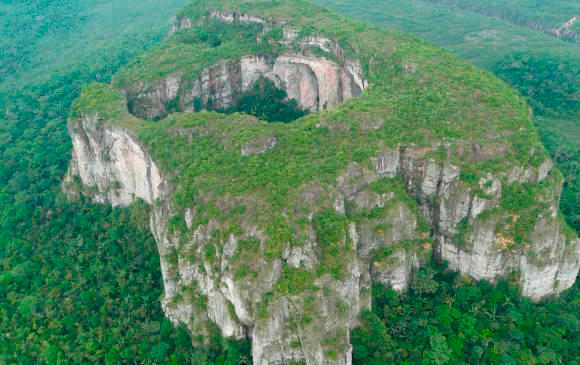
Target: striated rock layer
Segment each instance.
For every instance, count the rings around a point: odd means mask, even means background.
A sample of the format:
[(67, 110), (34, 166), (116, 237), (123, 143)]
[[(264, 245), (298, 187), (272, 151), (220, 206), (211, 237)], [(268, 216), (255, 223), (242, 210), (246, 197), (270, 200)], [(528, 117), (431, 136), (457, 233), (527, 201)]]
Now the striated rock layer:
[[(432, 258), (449, 263), (449, 267), (475, 279), (497, 280), (515, 273), (523, 295), (536, 300), (562, 292), (574, 283), (580, 264), (580, 242), (557, 217), (561, 178), (531, 133), (527, 107), (501, 82), (415, 40), (401, 39), (374, 29), (352, 32), (357, 44), (333, 40), (332, 29), (348, 32), (362, 27), (313, 7), (307, 13), (318, 14), (305, 33), (300, 31), (300, 17), (275, 1), (264, 17), (262, 4), (248, 13), (226, 8), (220, 1), (195, 2), (194, 17), (180, 14), (173, 29), (174, 38), (208, 20), (223, 22), (226, 27), (242, 22), (262, 25), (258, 42), (275, 33), (276, 53), (240, 55), (209, 61), (190, 74), (183, 68), (117, 88), (99, 85), (87, 89), (76, 103), (68, 125), (73, 143), (73, 158), (64, 184), (67, 194), (83, 193), (97, 202), (126, 207), (140, 199), (151, 206), (150, 227), (159, 248), (164, 285), (163, 310), (173, 322), (186, 324), (197, 342), (217, 328), (226, 337), (251, 339), (254, 364), (351, 364), (350, 332), (361, 310), (370, 308), (372, 282), (382, 282), (402, 292), (411, 286), (413, 273)], [(192, 101), (213, 99), (224, 109), (260, 75), (272, 79), (314, 113), (289, 125), (267, 124), (248, 116), (193, 111)], [(165, 117), (170, 100), (177, 100), (181, 111), (156, 122), (141, 120)], [(307, 5), (297, 0), (296, 10)]]

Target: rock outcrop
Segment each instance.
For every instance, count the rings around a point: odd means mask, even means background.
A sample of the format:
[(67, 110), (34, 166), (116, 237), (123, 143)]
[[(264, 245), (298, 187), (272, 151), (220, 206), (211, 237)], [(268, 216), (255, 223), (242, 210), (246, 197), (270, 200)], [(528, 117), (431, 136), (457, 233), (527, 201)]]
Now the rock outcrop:
[(224, 61), (203, 71), (195, 82), (191, 91), (184, 93), (182, 106), (185, 112), (194, 112), (194, 100), (199, 99), (204, 106), (211, 100), (215, 109), (226, 109), (236, 102), (236, 98), (252, 86), (261, 77), (268, 78), (287, 92), (288, 98), (296, 100), (302, 108), (313, 111), (332, 109), (344, 101), (360, 95), (364, 87), (362, 83), (355, 82), (360, 76), (356, 77), (344, 68), (329, 60), (299, 55), (283, 55), (274, 59), (261, 56), (245, 57), (238, 61), (228, 62)]
[[(473, 278), (493, 281), (516, 273), (522, 294), (535, 300), (560, 293), (574, 283), (580, 264), (580, 243), (558, 218), (558, 202), (562, 180), (531, 133), (527, 108), (504, 84), (414, 40), (390, 38), (376, 29), (344, 38), (361, 43), (353, 46), (331, 39), (337, 17), (318, 20), (316, 31), (300, 32), (299, 22), (284, 14), (288, 9), (273, 1), (268, 17), (260, 16), (261, 7), (253, 12), (225, 11), (220, 1), (199, 2), (201, 20), (180, 16), (173, 31), (183, 33), (208, 17), (229, 24), (247, 22), (265, 25), (259, 36), (277, 33), (276, 53), (247, 55), (212, 63), (190, 75), (183, 69), (120, 89), (99, 85), (87, 89), (74, 108), (69, 125), (73, 146), (73, 158), (65, 183), (66, 191), (79, 191), (100, 203), (126, 207), (139, 199), (151, 205), (150, 227), (159, 248), (164, 287), (163, 310), (174, 323), (185, 323), (198, 342), (216, 326), (226, 338), (251, 338), (254, 363), (260, 365), (297, 363), (351, 365), (350, 330), (356, 326), (360, 311), (370, 307), (372, 282), (381, 282), (403, 292), (412, 285), (413, 273), (432, 258), (449, 262), (449, 267)], [(194, 100), (214, 100), (221, 109), (226, 107), (258, 77), (267, 77), (286, 89), (289, 95), (314, 112), (290, 125), (268, 124), (241, 114), (227, 115), (193, 109)], [(157, 119), (166, 116), (171, 100), (183, 111), (155, 122), (134, 118)], [(459, 80), (447, 72), (455, 62), (458, 73), (474, 76)], [(359, 27), (340, 23), (342, 33)], [(318, 16), (327, 14), (315, 7)]]
[[(155, 164), (127, 130), (98, 122), (99, 117), (83, 116), (78, 120), (71, 121), (71, 133), (74, 143), (73, 161), (65, 183), (70, 186), (78, 176), (85, 189), (85, 194), (92, 195), (96, 202), (107, 202), (115, 206), (126, 206), (140, 198), (152, 205), (150, 226), (159, 248), (165, 292), (162, 303), (165, 313), (174, 323), (187, 323), (193, 334), (209, 334), (209, 321), (218, 326), (224, 336), (238, 338), (251, 337), (255, 364), (284, 364), (290, 361), (305, 361), (309, 364), (350, 364), (351, 348), (349, 342), (350, 329), (356, 325), (358, 313), (365, 308), (370, 308), (371, 277), (402, 291), (408, 287), (412, 272), (429, 259), (431, 246), (426, 233), (419, 232), (417, 217), (410, 207), (392, 192), (377, 194), (370, 187), (385, 174), (384, 167), (369, 171), (354, 163), (337, 179), (336, 187), (329, 192), (316, 187), (304, 187), (301, 197), (307, 202), (325, 195), (335, 197), (333, 211), (340, 215), (346, 214), (345, 206), (349, 206), (349, 215), (355, 216), (373, 209), (385, 209), (380, 217), (356, 218), (345, 227), (340, 243), (343, 249), (344, 266), (340, 275), (325, 274), (317, 278), (308, 275), (304, 287), (325, 288), (308, 295), (288, 289), (281, 289), (287, 295), (274, 295), (269, 303), (267, 299), (283, 285), (285, 271), (303, 274), (321, 268), (320, 244), (313, 217), (317, 211), (304, 212), (304, 217), (310, 221), (305, 241), (294, 247), (287, 242), (279, 257), (268, 258), (266, 253), (270, 238), (257, 222), (248, 221), (241, 226), (238, 234), (225, 237), (218, 245), (223, 249), (208, 256), (207, 252), (224, 222), (212, 221), (197, 226), (192, 223), (196, 208), (186, 210), (181, 218), (188, 228), (186, 237), (170, 228), (176, 207), (166, 196), (171, 188)], [(255, 256), (250, 258), (254, 277), (240, 277), (239, 246), (255, 244)], [(375, 260), (373, 255), (385, 248), (392, 248), (394, 253), (384, 260)], [(423, 245), (406, 247), (403, 242), (421, 241)], [(335, 360), (328, 360), (328, 353), (337, 353)], [(388, 165), (397, 165), (398, 161), (384, 161)], [(389, 224), (379, 231), (376, 227), (385, 223)]]
[(84, 118), (82, 124), (70, 123), (70, 128), (73, 147), (73, 157), (65, 183), (69, 185), (74, 184), (75, 178), (79, 178), (86, 189), (90, 189), (94, 192), (93, 197), (96, 202), (103, 203), (108, 203), (114, 206), (128, 206), (137, 199), (141, 199), (151, 205), (158, 199), (163, 198), (165, 189), (164, 181), (156, 164), (150, 158), (138, 141), (126, 129), (116, 127), (102, 128), (102, 124), (106, 122), (95, 116)]

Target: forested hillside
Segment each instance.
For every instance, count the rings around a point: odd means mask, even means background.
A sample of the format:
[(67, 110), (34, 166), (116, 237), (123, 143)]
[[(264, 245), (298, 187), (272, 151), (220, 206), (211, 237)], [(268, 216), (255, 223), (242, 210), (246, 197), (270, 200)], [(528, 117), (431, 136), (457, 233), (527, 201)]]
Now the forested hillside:
[[(565, 177), (565, 185), (562, 195), (561, 207), (568, 223), (580, 233), (580, 122), (580, 98), (579, 94), (580, 76), (580, 47), (577, 43), (564, 41), (545, 33), (543, 29), (552, 27), (563, 19), (578, 15), (578, 3), (573, 1), (548, 1), (520, 0), (516, 1), (426, 0), (318, 0), (318, 2), (347, 15), (382, 26), (412, 33), (469, 60), (479, 66), (485, 68), (506, 81), (524, 95), (534, 110), (536, 124), (545, 145)], [(540, 27), (526, 26), (530, 22), (539, 22)]]
[(108, 62), (114, 62), (115, 53), (122, 50), (124, 52), (134, 51), (160, 37), (167, 29), (168, 21), (185, 1), (181, 0), (170, 0), (161, 2), (157, 0), (134, 1), (130, 0), (115, 1), (95, 0), (49, 0), (31, 1), (3, 0), (0, 4), (0, 82), (7, 81), (23, 86), (36, 78), (49, 77), (51, 73), (70, 67), (77, 68), (81, 63), (104, 68)]
[(353, 332), (354, 365), (412, 364), (580, 364), (578, 320), (577, 314), (580, 309), (578, 285), (560, 298), (547, 301), (538, 305), (520, 297), (509, 281), (501, 281), (495, 287), (484, 281), (473, 282), (452, 272), (446, 272), (440, 267), (425, 267), (418, 273), (407, 295), (400, 296), (390, 289), (378, 284), (373, 287), (373, 308), (361, 315), (361, 326)]
[(426, 0), (435, 4), (447, 5), (451, 5), (461, 9), (500, 19), (512, 24), (524, 26), (565, 40), (575, 42), (580, 41), (580, 23), (578, 23), (577, 18), (580, 14), (580, 3), (572, 0), (547, 1), (529, 0), (444, 0)]

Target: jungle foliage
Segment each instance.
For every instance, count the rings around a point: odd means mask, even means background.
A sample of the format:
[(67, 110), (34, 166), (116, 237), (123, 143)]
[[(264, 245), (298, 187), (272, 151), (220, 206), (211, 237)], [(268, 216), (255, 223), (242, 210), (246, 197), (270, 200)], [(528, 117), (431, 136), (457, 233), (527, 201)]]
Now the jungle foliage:
[(289, 99), (286, 91), (276, 86), (276, 84), (268, 79), (261, 78), (256, 81), (252, 87), (245, 91), (235, 105), (227, 110), (226, 113), (238, 112), (253, 115), (262, 120), (270, 122), (278, 122), (287, 123), (300, 118), (306, 115), (307, 111), (303, 110), (295, 99)]
[(406, 364), (580, 364), (580, 352), (578, 342), (580, 337), (578, 313), (580, 307), (579, 282), (563, 296), (537, 304), (520, 297), (513, 282), (503, 281), (494, 286), (485, 281), (476, 282), (440, 267), (431, 266), (420, 269), (411, 284), (410, 292), (402, 295), (379, 283), (374, 285), (372, 311), (366, 311), (361, 316), (361, 325), (351, 333), (354, 350), (353, 365)]

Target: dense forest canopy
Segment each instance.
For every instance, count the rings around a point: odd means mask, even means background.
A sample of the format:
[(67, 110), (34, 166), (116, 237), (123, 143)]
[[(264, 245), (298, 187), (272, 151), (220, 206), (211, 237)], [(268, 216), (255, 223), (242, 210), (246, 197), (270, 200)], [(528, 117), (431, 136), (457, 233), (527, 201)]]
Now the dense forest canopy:
[(578, 316), (579, 307), (578, 282), (574, 288), (559, 298), (537, 305), (526, 299), (522, 299), (509, 281), (503, 281), (494, 286), (485, 281), (477, 282), (448, 271), (443, 267), (425, 267), (420, 270), (414, 279), (408, 294), (402, 296), (380, 284), (373, 286), (373, 309), (361, 315), (361, 326), (353, 331), (354, 365), (405, 364), (578, 364), (580, 360)]
[[(67, 115), (82, 86), (94, 80), (107, 81), (124, 64), (163, 36), (170, 18), (184, 1), (147, 1), (54, 0), (30, 1), (0, 0), (0, 241), (0, 364), (78, 364), (82, 363), (205, 364), (251, 364), (249, 343), (223, 340), (216, 332), (206, 348), (193, 348), (187, 330), (175, 327), (163, 316), (158, 298), (162, 293), (158, 255), (154, 241), (144, 226), (148, 209), (139, 203), (129, 209), (111, 209), (82, 201), (70, 204), (61, 193), (60, 185), (70, 158), (70, 142), (66, 128)], [(579, 355), (578, 284), (560, 298), (537, 305), (520, 298), (507, 282), (495, 288), (487, 283), (473, 283), (446, 271), (427, 268), (420, 272), (409, 295), (398, 295), (385, 287), (374, 287), (373, 311), (361, 314), (361, 327), (353, 333), (355, 364), (411, 363), (578, 364)], [(577, 117), (577, 62), (552, 52), (548, 57), (514, 53), (500, 57), (503, 62), (493, 62), (496, 72), (526, 95), (537, 112), (545, 143), (567, 175), (568, 183), (562, 206), (570, 222), (578, 229), (578, 142), (577, 126), (569, 124)], [(370, 11), (367, 3), (356, 6)]]
[(239, 101), (233, 106), (226, 111), (226, 113), (238, 112), (253, 115), (262, 120), (270, 122), (278, 122), (287, 123), (300, 118), (307, 114), (307, 110), (302, 110), (295, 99), (289, 99), (286, 91), (277, 87), (275, 83), (265, 78), (259, 78), (252, 87), (243, 93)]
[(54, 71), (64, 71), (69, 67), (76, 68), (81, 64), (89, 62), (91, 66), (107, 67), (96, 60), (114, 62), (115, 50), (131, 50), (161, 39), (166, 32), (170, 19), (187, 0), (169, 0), (161, 2), (157, 0), (136, 1), (132, 0), (111, 1), (103, 0), (40, 0), (34, 1), (2, 0), (0, 7), (0, 85), (5, 81), (22, 86), (39, 78), (47, 79)]

